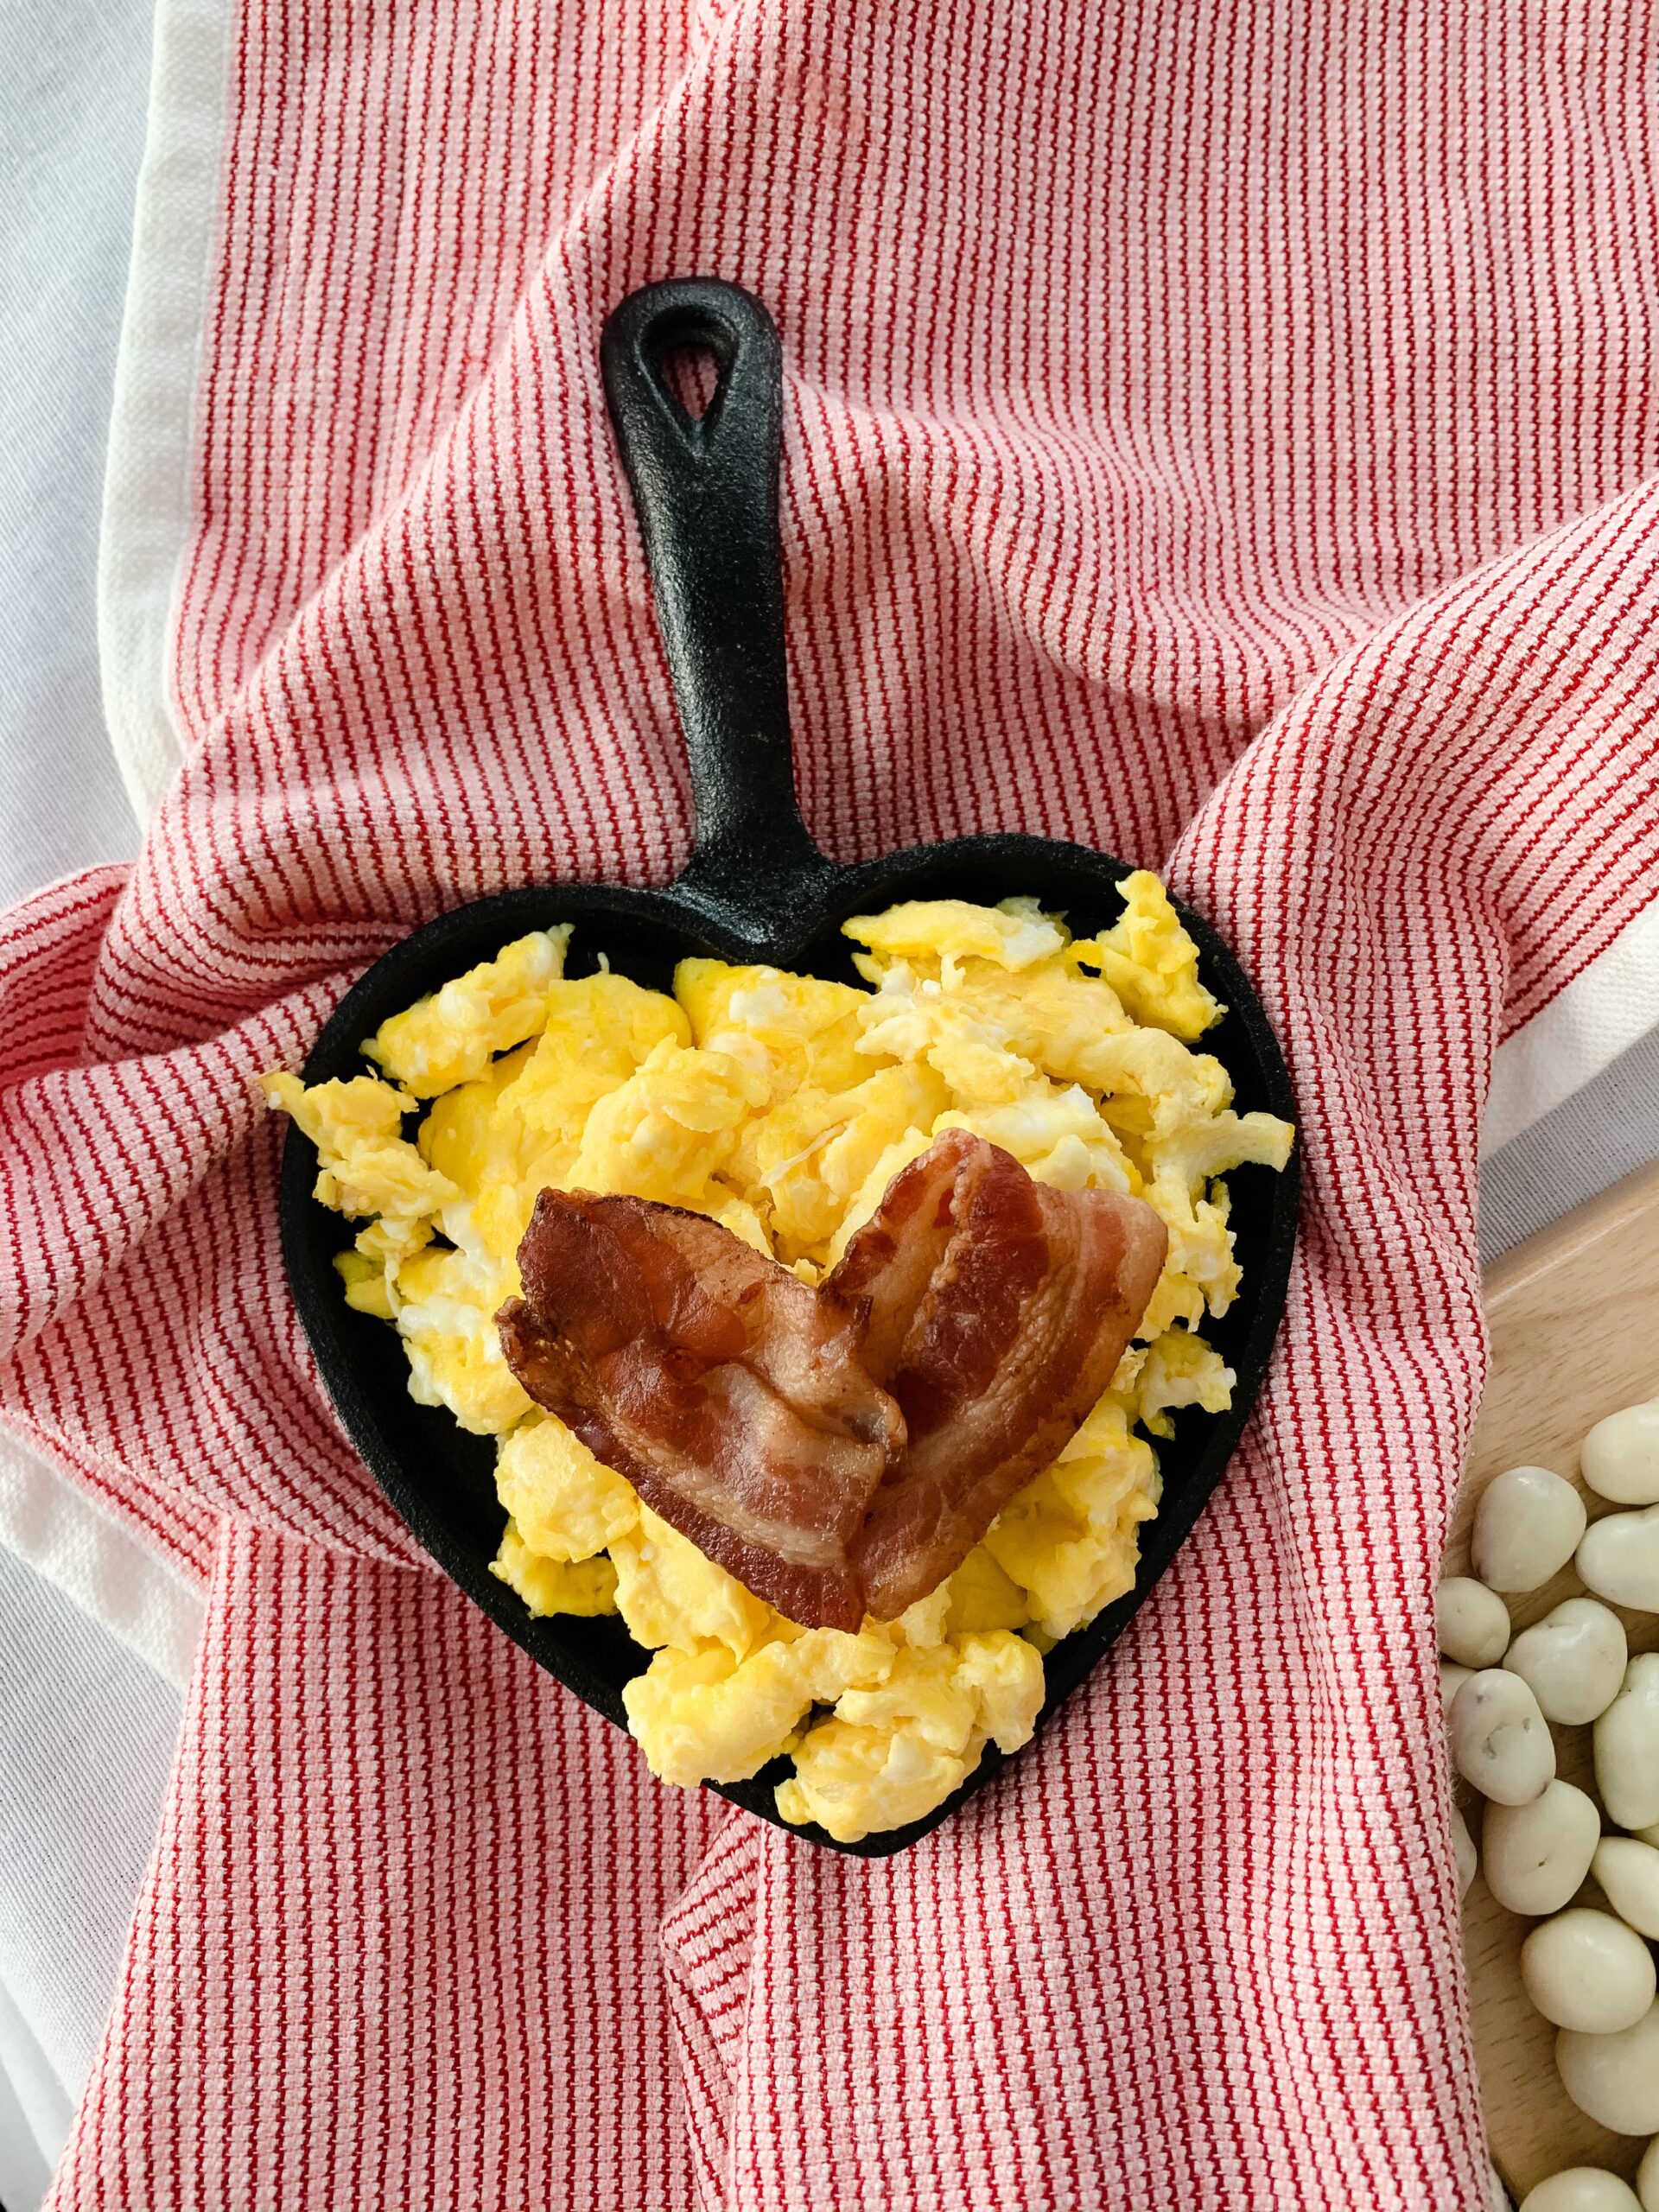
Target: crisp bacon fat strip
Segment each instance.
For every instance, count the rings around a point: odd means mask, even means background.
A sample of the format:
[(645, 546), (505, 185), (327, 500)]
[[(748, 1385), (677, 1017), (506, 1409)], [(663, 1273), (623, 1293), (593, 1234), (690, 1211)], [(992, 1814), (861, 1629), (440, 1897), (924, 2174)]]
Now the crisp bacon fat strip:
[(963, 1130), (950, 1130), (893, 1180), (875, 1216), (855, 1236), (822, 1291), (839, 1304), (867, 1307), (863, 1364), (896, 1400), (906, 1424), (907, 1448), (877, 1493), (853, 1551), (868, 1612), (893, 1618), (956, 1568), (1012, 1497), (1058, 1454), (1106, 1388), (1156, 1285), (1166, 1254), (1167, 1230), (1145, 1202), (1110, 1191), (1061, 1192), (1037, 1184), (1009, 1154)]
[(818, 1291), (709, 1219), (645, 1200), (543, 1191), (518, 1254), (524, 1292), (498, 1316), (507, 1360), (531, 1397), (559, 1415), (661, 1516), (787, 1617), (806, 1624), (856, 1629), (866, 1611), (890, 1619), (951, 1573), (1014, 1493), (1058, 1454), (1107, 1385), (1159, 1279), (1167, 1233), (1150, 1206), (1113, 1192), (1060, 1192), (1036, 1184), (1008, 1154), (967, 1132), (952, 1129), (900, 1173)]
[(497, 1317), (506, 1359), (531, 1396), (561, 1417), (601, 1459), (626, 1478), (648, 1505), (751, 1589), (798, 1622), (857, 1630), (865, 1607), (849, 1553), (878, 1484), (904, 1446), (904, 1426), (893, 1399), (873, 1381), (857, 1357), (862, 1313), (812, 1289), (715, 1221), (629, 1196), (597, 1197), (543, 1190), (518, 1253), (524, 1296), (506, 1304)]

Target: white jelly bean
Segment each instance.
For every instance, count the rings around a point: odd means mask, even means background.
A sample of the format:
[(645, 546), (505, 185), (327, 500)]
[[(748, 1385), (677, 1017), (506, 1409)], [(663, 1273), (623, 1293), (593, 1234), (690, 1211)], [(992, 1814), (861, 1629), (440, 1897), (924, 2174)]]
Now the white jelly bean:
[(1586, 1586), (1610, 1602), (1637, 1610), (1659, 1611), (1659, 1503), (1641, 1511), (1610, 1514), (1590, 1524), (1578, 1547), (1575, 1564)]
[(1563, 1912), (1534, 1928), (1521, 1947), (1522, 1980), (1536, 2010), (1556, 2026), (1593, 2034), (1609, 2034), (1631, 2027), (1645, 2015), (1659, 1991), (1652, 1955), (1641, 1937), (1611, 1914), (1580, 1906)]
[(1601, 1829), (1598, 1808), (1586, 1794), (1564, 1781), (1556, 1780), (1532, 1803), (1515, 1808), (1489, 1804), (1484, 1815), (1481, 1851), (1486, 1885), (1501, 1906), (1516, 1914), (1533, 1917), (1559, 1911), (1578, 1891), (1590, 1868)]
[(1642, 2212), (1659, 2212), (1659, 2135), (1649, 2144), (1639, 2165), (1636, 2179), (1636, 2189)]
[(1522, 1805), (1540, 1796), (1554, 1777), (1554, 1751), (1550, 1732), (1529, 1687), (1518, 1676), (1496, 1668), (1476, 1672), (1459, 1689), (1452, 1707), (1450, 1728), (1452, 1755), (1457, 1770), (1484, 1796), (1501, 1804)]
[(1536, 2184), (1522, 2201), (1518, 2212), (1643, 2212), (1640, 2201), (1623, 2179), (1603, 2168), (1574, 2167), (1558, 2173)]
[(1459, 1898), (1465, 1897), (1478, 1869), (1477, 1849), (1469, 1828), (1459, 1809), (1454, 1806), (1452, 1815), (1452, 1833), (1458, 1873)]
[(1439, 1649), (1450, 1660), (1473, 1669), (1496, 1665), (1503, 1657), (1510, 1642), (1510, 1623), (1507, 1608), (1498, 1593), (1470, 1577), (1453, 1577), (1440, 1581), (1436, 1592), (1435, 1614)]
[(1629, 1836), (1609, 1837), (1599, 1841), (1592, 1862), (1592, 1872), (1615, 1912), (1630, 1926), (1648, 1938), (1659, 1938), (1659, 1849)]
[[(1606, 1813), (1618, 1827), (1638, 1830), (1659, 1821), (1659, 1653), (1645, 1653), (1630, 1660), (1619, 1693), (1593, 1726), (1593, 1751), (1596, 1780)], [(1454, 1731), (1457, 1713), (1470, 1691), (1464, 1689), (1452, 1710)]]
[(1617, 1615), (1593, 1599), (1574, 1598), (1562, 1601), (1541, 1620), (1517, 1636), (1503, 1657), (1502, 1664), (1529, 1684), (1546, 1718), (1554, 1722), (1580, 1726), (1594, 1720), (1619, 1691), (1628, 1656), (1625, 1631)]
[(1471, 1554), (1477, 1576), (1494, 1591), (1529, 1592), (1548, 1581), (1569, 1560), (1585, 1532), (1586, 1515), (1582, 1497), (1572, 1484), (1548, 1469), (1528, 1465), (1507, 1469), (1487, 1484), (1477, 1504), (1471, 1535)]
[(1449, 1717), (1450, 1710), (1463, 1683), (1471, 1679), (1474, 1669), (1443, 1659), (1440, 1663), (1440, 1686), (1443, 1713)]
[(1599, 2035), (1562, 2030), (1556, 2034), (1555, 2052), (1558, 2070), (1569, 2096), (1587, 2115), (1616, 2133), (1639, 2136), (1659, 2129), (1659, 2002), (1632, 2026), (1615, 2033)]
[(1659, 1398), (1621, 1409), (1596, 1424), (1586, 1435), (1581, 1449), (1581, 1466), (1585, 1482), (1601, 1496), (1621, 1504), (1644, 1505), (1659, 1502)]

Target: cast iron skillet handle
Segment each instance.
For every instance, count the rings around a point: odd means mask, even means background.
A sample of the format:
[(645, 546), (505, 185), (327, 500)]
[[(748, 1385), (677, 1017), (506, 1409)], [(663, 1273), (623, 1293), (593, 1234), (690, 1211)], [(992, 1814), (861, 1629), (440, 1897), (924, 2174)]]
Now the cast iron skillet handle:
[[(784, 639), (784, 602), (778, 507), (782, 406), (781, 347), (766, 308), (738, 286), (714, 278), (693, 278), (656, 283), (630, 294), (606, 321), (600, 351), (607, 403), (632, 493), (689, 760), (696, 815), (696, 846), (680, 884), (760, 919), (786, 915), (830, 868), (803, 826), (794, 791)], [(694, 421), (662, 376), (665, 356), (680, 348), (708, 349), (718, 366), (716, 390), (703, 416)]]

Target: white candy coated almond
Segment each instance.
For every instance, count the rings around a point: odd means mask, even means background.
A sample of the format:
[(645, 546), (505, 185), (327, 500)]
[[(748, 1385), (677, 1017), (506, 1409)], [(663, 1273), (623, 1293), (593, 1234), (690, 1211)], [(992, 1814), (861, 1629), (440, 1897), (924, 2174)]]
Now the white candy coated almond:
[(1452, 1829), (1454, 1853), (1458, 1870), (1459, 1898), (1465, 1897), (1478, 1871), (1478, 1853), (1472, 1837), (1460, 1810), (1454, 1806), (1452, 1815)]
[(1659, 2212), (1659, 2136), (1656, 2136), (1646, 2150), (1640, 2163), (1636, 2179), (1636, 2190), (1642, 2212)]
[(1515, 1808), (1488, 1804), (1483, 1820), (1480, 1860), (1488, 1889), (1503, 1908), (1522, 1916), (1539, 1916), (1560, 1910), (1579, 1890), (1589, 1871), (1600, 1833), (1600, 1817), (1592, 1799), (1566, 1781), (1556, 1780), (1532, 1803)]
[(1488, 1483), (1477, 1503), (1470, 1546), (1476, 1576), (1495, 1592), (1529, 1592), (1548, 1581), (1569, 1560), (1585, 1532), (1586, 1513), (1582, 1497), (1573, 1486), (1552, 1471), (1530, 1465), (1504, 1470)]
[[(1623, 1829), (1640, 1830), (1659, 1821), (1659, 1652), (1639, 1654), (1629, 1662), (1619, 1693), (1594, 1724), (1592, 1740), (1597, 1785), (1609, 1818)], [(1466, 1686), (1453, 1706), (1453, 1722), (1469, 1693)]]
[(1564, 2086), (1574, 2102), (1592, 2119), (1618, 2133), (1643, 2135), (1659, 2130), (1659, 2005), (1657, 2001), (1634, 2026), (1611, 2035), (1586, 2034), (1567, 2030), (1559, 2031), (1555, 2042), (1556, 2063)]
[(1659, 1611), (1659, 1503), (1643, 1510), (1607, 1515), (1590, 1524), (1578, 1547), (1575, 1561), (1580, 1577), (1588, 1589), (1611, 1603), (1636, 1610)]
[(1647, 1938), (1659, 1938), (1659, 1850), (1631, 1836), (1607, 1836), (1598, 1844), (1592, 1863), (1592, 1872), (1614, 1911), (1630, 1927)]
[(1581, 1469), (1586, 1483), (1601, 1496), (1620, 1504), (1644, 1505), (1659, 1502), (1659, 1398), (1623, 1408), (1597, 1423), (1586, 1436), (1581, 1450)]
[(1587, 1725), (1606, 1708), (1620, 1688), (1628, 1656), (1626, 1633), (1617, 1614), (1592, 1598), (1568, 1598), (1516, 1637), (1503, 1657), (1503, 1665), (1529, 1683), (1548, 1720), (1566, 1725)]
[(1576, 2167), (1562, 2171), (1537, 2183), (1522, 2201), (1518, 2212), (1643, 2212), (1640, 2200), (1621, 2178), (1603, 2168)]
[(1602, 2036), (1630, 2028), (1645, 2015), (1659, 1990), (1652, 1955), (1639, 1935), (1610, 1913), (1576, 1906), (1538, 1924), (1525, 1938), (1521, 1953), (1522, 1980), (1535, 2008), (1556, 2026)]
[(1436, 1591), (1435, 1612), (1438, 1647), (1446, 1658), (1472, 1669), (1496, 1665), (1503, 1657), (1510, 1642), (1511, 1627), (1508, 1609), (1500, 1595), (1470, 1576), (1443, 1579)]
[(1554, 1751), (1549, 1728), (1529, 1686), (1520, 1677), (1498, 1668), (1477, 1671), (1459, 1689), (1451, 1708), (1450, 1738), (1452, 1759), (1458, 1771), (1487, 1798), (1510, 1806), (1526, 1804), (1541, 1795), (1555, 1775)]

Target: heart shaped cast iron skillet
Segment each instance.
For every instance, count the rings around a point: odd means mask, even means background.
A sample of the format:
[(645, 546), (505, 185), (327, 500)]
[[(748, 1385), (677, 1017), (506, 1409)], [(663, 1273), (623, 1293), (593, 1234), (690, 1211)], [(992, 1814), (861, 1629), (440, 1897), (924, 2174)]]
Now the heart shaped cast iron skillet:
[[(810, 842), (795, 802), (786, 691), (778, 498), (782, 385), (779, 337), (760, 304), (730, 283), (701, 279), (657, 283), (629, 296), (607, 322), (601, 351), (609, 405), (632, 489), (690, 764), (697, 828), (692, 859), (669, 888), (566, 883), (518, 889), (467, 904), (416, 931), (370, 968), (324, 1028), (303, 1072), (308, 1084), (365, 1071), (359, 1046), (387, 1019), (530, 930), (574, 922), (569, 973), (590, 972), (601, 956), (645, 986), (669, 990), (676, 962), (687, 954), (764, 962), (856, 982), (841, 921), (907, 899), (1035, 897), (1090, 936), (1116, 920), (1123, 864), (1091, 849), (1020, 835), (996, 834), (916, 848), (853, 867), (833, 864)], [(489, 1569), (505, 1522), (493, 1480), (494, 1442), (461, 1431), (448, 1411), (414, 1402), (401, 1340), (385, 1323), (348, 1308), (332, 1259), (352, 1239), (353, 1225), (311, 1198), (318, 1157), (291, 1124), (282, 1171), (281, 1232), (295, 1299), (327, 1387), (353, 1443), (411, 1530), (455, 1583), (537, 1661), (614, 1724), (626, 1726), (621, 1689), (650, 1660), (617, 1618), (536, 1618)], [(1282, 1174), (1248, 1166), (1229, 1179), (1244, 1287), (1232, 1310), (1205, 1333), (1238, 1376), (1228, 1413), (1178, 1412), (1173, 1440), (1159, 1446), (1165, 1487), (1158, 1518), (1144, 1526), (1135, 1588), (1048, 1655), (1043, 1725), (1121, 1633), (1191, 1529), (1226, 1464), (1262, 1382), (1283, 1305), (1295, 1226), (1295, 1160)], [(1230, 1071), (1240, 1109), (1293, 1115), (1289, 1079), (1265, 1014), (1228, 948), (1200, 918), (1182, 907), (1209, 985), (1230, 1010), (1204, 1042)], [(844, 1846), (810, 1826), (788, 1832), (860, 1856), (887, 1856), (915, 1841), (997, 1774), (1004, 1760), (989, 1749), (975, 1774), (935, 1812), (911, 1826)], [(666, 356), (686, 348), (713, 354), (719, 375), (707, 412), (693, 421), (664, 379)], [(789, 1770), (785, 1761), (720, 1794), (774, 1822), (773, 1788)]]

